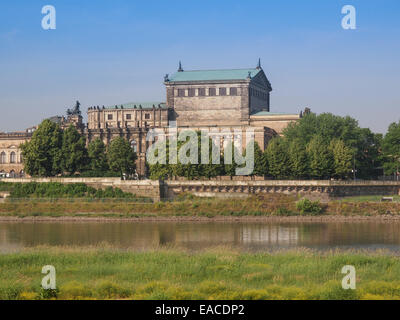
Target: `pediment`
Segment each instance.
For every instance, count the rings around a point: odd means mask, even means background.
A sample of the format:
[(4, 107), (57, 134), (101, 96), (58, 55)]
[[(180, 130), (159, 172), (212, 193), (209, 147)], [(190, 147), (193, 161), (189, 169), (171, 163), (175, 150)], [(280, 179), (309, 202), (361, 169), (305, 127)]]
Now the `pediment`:
[(259, 86), (264, 87), (270, 91), (272, 90), (272, 88), (271, 84), (265, 74), (263, 70), (261, 70), (255, 77), (251, 79), (251, 82), (258, 85)]

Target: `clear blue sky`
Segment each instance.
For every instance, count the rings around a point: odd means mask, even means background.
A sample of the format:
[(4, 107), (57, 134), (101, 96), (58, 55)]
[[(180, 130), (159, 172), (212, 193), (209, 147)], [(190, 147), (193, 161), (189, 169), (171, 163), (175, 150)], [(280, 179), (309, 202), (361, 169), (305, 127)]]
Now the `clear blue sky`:
[[(260, 56), (263, 67), (274, 89), (271, 97), (272, 111), (296, 113), (308, 106), (316, 113), (330, 112), (340, 115), (349, 115), (357, 118), (362, 126), (369, 127), (377, 132), (384, 132), (391, 122), (400, 120), (400, 0), (350, 0), (346, 1), (326, 0), (281, 0), (241, 1), (231, 0), (173, 1), (149, 1), (116, 0), (112, 1), (66, 0), (2, 0), (0, 6), (0, 131), (22, 130), (52, 115), (61, 115), (79, 98), (86, 114), (86, 108), (93, 105), (111, 105), (134, 101), (165, 100), (163, 76), (176, 71), (179, 59), (186, 69), (246, 68), (255, 66)], [(41, 27), (41, 7), (48, 4), (55, 6), (57, 13), (57, 30), (44, 31)], [(344, 30), (341, 26), (341, 7), (347, 3), (357, 8), (357, 30)]]

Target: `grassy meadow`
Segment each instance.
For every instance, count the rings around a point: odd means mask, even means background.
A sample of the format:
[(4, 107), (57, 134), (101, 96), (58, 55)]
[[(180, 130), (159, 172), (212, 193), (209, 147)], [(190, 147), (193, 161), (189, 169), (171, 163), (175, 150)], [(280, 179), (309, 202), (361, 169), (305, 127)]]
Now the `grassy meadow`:
[[(120, 251), (105, 247), (87, 248), (41, 247), (14, 253), (0, 254), (0, 299), (175, 299), (246, 299), (275, 299), (400, 299), (400, 258), (382, 254), (369, 254), (350, 252), (315, 253), (307, 250), (285, 251), (270, 253), (244, 253), (225, 248), (215, 248), (200, 252), (192, 253), (178, 249), (160, 249), (144, 252)], [(357, 278), (357, 290), (345, 290), (340, 286), (344, 275), (340, 272), (344, 265), (352, 265), (356, 268)], [(53, 291), (41, 289), (42, 269), (46, 265), (53, 265), (56, 269), (57, 289)]]

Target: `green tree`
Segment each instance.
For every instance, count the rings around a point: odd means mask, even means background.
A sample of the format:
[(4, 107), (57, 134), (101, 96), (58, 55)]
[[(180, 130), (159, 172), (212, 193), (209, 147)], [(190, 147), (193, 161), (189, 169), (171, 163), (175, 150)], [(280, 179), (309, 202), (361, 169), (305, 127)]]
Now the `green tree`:
[(156, 142), (152, 147), (155, 148), (154, 155), (157, 159), (148, 159), (146, 156), (146, 160), (151, 160), (146, 163), (148, 165), (150, 178), (153, 180), (164, 180), (173, 177), (173, 166), (169, 164), (170, 144), (170, 140), (165, 141), (165, 142), (161, 140)]
[(389, 125), (388, 130), (382, 141), (383, 165), (384, 171), (386, 175), (390, 175), (396, 173), (400, 167), (400, 122), (398, 123), (393, 123)]
[[(208, 178), (219, 176), (224, 174), (224, 170), (223, 159), (222, 159), (220, 150), (216, 146), (211, 138), (209, 138), (208, 141), (208, 149), (209, 151), (208, 164), (202, 164), (201, 167), (201, 176)], [(215, 159), (219, 159), (219, 163), (213, 163), (213, 154), (214, 152), (214, 157)]]
[(223, 152), (224, 166), (224, 174), (228, 176), (232, 177), (236, 175), (236, 170), (238, 166), (239, 165), (235, 162), (235, 158), (234, 153), (239, 151), (235, 151), (236, 147), (234, 146), (234, 142), (231, 142), (226, 145)]
[(290, 173), (291, 177), (296, 178), (305, 178), (309, 176), (309, 163), (306, 148), (303, 142), (299, 139), (295, 139), (289, 143), (289, 153), (288, 151), (289, 161)]
[(309, 159), (310, 171), (311, 177), (319, 179), (324, 178), (330, 178), (333, 172), (333, 156), (332, 152), (327, 143), (321, 135), (315, 135), (311, 140), (307, 146), (307, 151)]
[(288, 125), (283, 134), (287, 141), (292, 141), (298, 139), (307, 145), (315, 135), (321, 136), (328, 146), (331, 140), (336, 139), (342, 140), (346, 146), (356, 151), (355, 156), (356, 160), (357, 176), (360, 178), (368, 179), (376, 177), (379, 174), (377, 168), (381, 167), (380, 156), (380, 151), (381, 135), (372, 133), (368, 128), (360, 128), (357, 121), (349, 116), (345, 117), (336, 116), (330, 113), (325, 113), (318, 115), (313, 113), (309, 113), (299, 120)]
[[(251, 143), (254, 143), (254, 153), (252, 159), (253, 157), (254, 165), (254, 169), (252, 175), (259, 176), (263, 176), (268, 174), (268, 162), (266, 154), (263, 153), (257, 142), (252, 141)], [(248, 156), (247, 155), (247, 153), (249, 148), (247, 146), (244, 155)]]
[(33, 134), (32, 139), (21, 146), (25, 172), (32, 176), (38, 176), (43, 177), (54, 176), (61, 173), (61, 169), (62, 155), (61, 151), (62, 145), (62, 132), (59, 126), (49, 120), (44, 120), (38, 127)]
[(86, 146), (86, 141), (85, 137), (81, 135), (73, 125), (71, 125), (63, 131), (62, 154), (62, 167), (63, 171), (70, 174), (74, 174), (83, 170), (87, 164), (88, 160), (88, 156)]
[(345, 145), (343, 141), (338, 139), (331, 140), (330, 146), (333, 156), (333, 176), (336, 178), (349, 178), (353, 167), (353, 159), (354, 151)]
[[(200, 150), (201, 146), (201, 138), (199, 132), (186, 131), (181, 133), (182, 135), (186, 135), (185, 141), (177, 141), (177, 159), (176, 164), (172, 165), (172, 171), (175, 176), (185, 177), (188, 179), (192, 179), (200, 177), (202, 172), (201, 164), (201, 154)], [(173, 151), (171, 148), (171, 152)]]
[(89, 143), (88, 147), (89, 167), (90, 170), (97, 173), (101, 175), (105, 173), (109, 170), (109, 167), (107, 162), (107, 158), (106, 147), (102, 140), (98, 138)]
[(134, 173), (136, 166), (135, 162), (137, 157), (130, 144), (129, 141), (121, 137), (118, 137), (111, 141), (110, 145), (108, 146), (107, 155), (108, 164), (111, 170), (122, 175), (125, 174), (130, 174)]
[(288, 177), (290, 173), (290, 165), (288, 153), (288, 147), (286, 141), (279, 137), (271, 139), (266, 150), (265, 151), (268, 162), (269, 174), (278, 179), (284, 179)]

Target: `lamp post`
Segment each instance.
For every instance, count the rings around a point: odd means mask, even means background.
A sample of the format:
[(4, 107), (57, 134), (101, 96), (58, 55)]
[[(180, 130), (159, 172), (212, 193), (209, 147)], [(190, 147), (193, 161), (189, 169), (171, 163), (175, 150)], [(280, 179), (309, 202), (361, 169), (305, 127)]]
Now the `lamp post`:
[(353, 159), (353, 168), (352, 170), (354, 182), (356, 179), (356, 174), (357, 170), (356, 169), (355, 154), (354, 152)]

